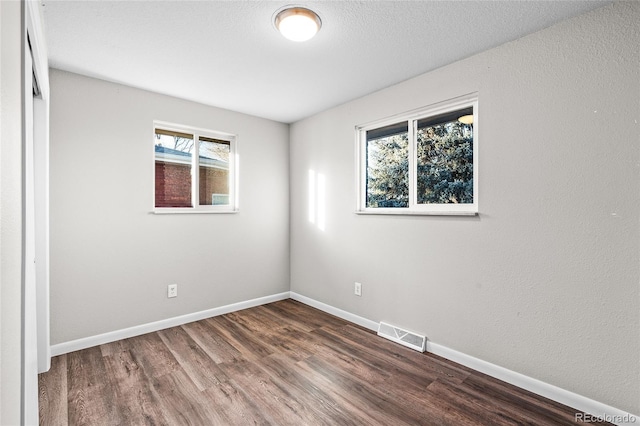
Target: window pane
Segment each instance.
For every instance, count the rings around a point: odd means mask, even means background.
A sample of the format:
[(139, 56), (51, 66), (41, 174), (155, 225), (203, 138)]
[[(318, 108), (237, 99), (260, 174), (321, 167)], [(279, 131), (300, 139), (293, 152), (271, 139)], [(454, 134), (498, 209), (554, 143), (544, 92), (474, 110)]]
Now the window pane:
[(409, 195), (408, 174), (409, 170), (408, 159), (408, 131), (407, 122), (403, 122), (373, 130), (367, 132), (366, 153), (366, 207), (374, 208), (379, 207), (395, 208), (400, 207), (409, 207)]
[(229, 172), (230, 142), (228, 141), (206, 138), (200, 138), (199, 149), (199, 205), (229, 205)]
[(191, 186), (191, 165), (194, 140), (192, 135), (175, 133), (157, 129), (155, 136), (155, 207), (192, 207)]
[[(447, 204), (456, 203), (473, 204), (473, 108), (466, 108), (454, 112), (418, 121), (417, 140), (417, 204)], [(471, 115), (470, 122), (462, 117)], [(463, 123), (460, 118), (468, 124)]]

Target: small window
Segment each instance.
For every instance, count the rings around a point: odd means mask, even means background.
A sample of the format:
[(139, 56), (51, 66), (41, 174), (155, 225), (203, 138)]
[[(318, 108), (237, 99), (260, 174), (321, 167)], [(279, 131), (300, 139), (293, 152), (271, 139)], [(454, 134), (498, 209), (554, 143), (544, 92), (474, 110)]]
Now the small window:
[(379, 214), (474, 214), (478, 213), (477, 186), (477, 96), (473, 95), (425, 108), (390, 119), (358, 127), (357, 132), (359, 191), (357, 212)]
[(209, 131), (162, 123), (155, 123), (154, 132), (154, 212), (162, 213), (175, 212), (230, 212), (237, 211), (235, 170), (236, 166), (235, 161), (237, 157), (235, 136), (218, 132)]

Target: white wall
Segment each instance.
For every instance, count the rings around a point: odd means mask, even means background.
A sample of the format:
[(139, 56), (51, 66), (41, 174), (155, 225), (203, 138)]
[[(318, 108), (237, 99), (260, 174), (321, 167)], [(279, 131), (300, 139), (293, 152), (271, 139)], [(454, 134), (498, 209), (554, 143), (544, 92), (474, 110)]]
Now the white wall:
[(0, 67), (0, 386), (0, 425), (20, 425), (22, 400), (21, 381), (22, 353), (21, 349), (22, 299), (22, 158), (21, 42), (22, 20), (20, 2), (0, 2), (0, 50), (1, 54)]
[[(50, 201), (51, 223), (51, 344), (57, 344), (213, 308), (289, 290), (288, 181), (288, 129), (287, 125), (56, 70), (51, 71)], [(240, 211), (236, 214), (153, 215), (153, 119), (237, 134), (240, 159)], [(166, 294), (169, 283), (178, 283), (178, 298), (168, 299)]]
[[(293, 124), (291, 128), (291, 291), (375, 321), (386, 321), (426, 334), (431, 341), (629, 412), (640, 413), (640, 298), (639, 291), (640, 143), (640, 31), (640, 2), (626, 2), (608, 6)], [(479, 92), (479, 217), (411, 217), (355, 215), (355, 126), (475, 91)], [(307, 221), (307, 170), (326, 174), (326, 231), (320, 231)], [(363, 297), (353, 296), (353, 281), (363, 282)]]

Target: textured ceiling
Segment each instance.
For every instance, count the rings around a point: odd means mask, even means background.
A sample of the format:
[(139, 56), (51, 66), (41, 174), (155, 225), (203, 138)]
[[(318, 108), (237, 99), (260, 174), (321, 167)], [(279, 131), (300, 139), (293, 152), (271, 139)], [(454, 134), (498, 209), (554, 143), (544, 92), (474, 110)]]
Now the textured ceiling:
[(324, 25), (317, 36), (306, 43), (296, 43), (285, 39), (273, 28), (272, 15), (288, 1), (77, 1), (43, 0), (44, 16), (50, 63), (52, 67), (283, 122), (289, 123), (531, 33), (610, 2), (602, 1), (304, 1), (295, 3), (314, 9), (320, 16)]

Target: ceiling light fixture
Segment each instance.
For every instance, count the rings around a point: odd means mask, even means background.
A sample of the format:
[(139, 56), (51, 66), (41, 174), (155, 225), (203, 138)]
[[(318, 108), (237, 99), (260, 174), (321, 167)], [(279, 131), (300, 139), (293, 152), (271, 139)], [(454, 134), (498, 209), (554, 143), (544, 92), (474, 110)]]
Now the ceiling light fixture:
[(306, 8), (295, 6), (289, 6), (277, 12), (274, 18), (274, 25), (284, 37), (290, 40), (298, 42), (306, 41), (312, 38), (320, 29), (322, 24), (319, 16), (311, 10)]
[(465, 115), (458, 118), (458, 122), (459, 121), (464, 124), (472, 124), (474, 120), (474, 116), (472, 114), (470, 115)]

